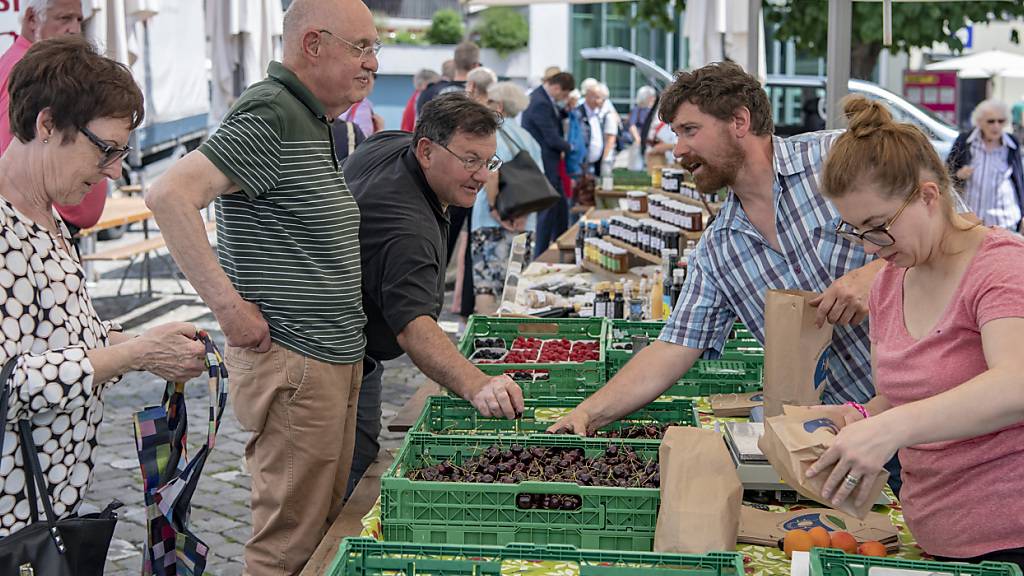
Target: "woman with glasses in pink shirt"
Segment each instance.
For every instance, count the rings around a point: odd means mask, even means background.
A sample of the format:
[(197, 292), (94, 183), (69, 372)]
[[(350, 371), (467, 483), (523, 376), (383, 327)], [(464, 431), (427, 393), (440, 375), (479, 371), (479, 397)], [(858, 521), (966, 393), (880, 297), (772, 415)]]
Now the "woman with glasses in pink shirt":
[(941, 559), (966, 561), (997, 560), (1024, 564), (1024, 398), (1024, 358), (1019, 340), (1024, 329), (1024, 240), (1000, 227), (989, 227), (956, 212), (951, 177), (924, 134), (911, 125), (895, 123), (884, 105), (854, 96), (844, 103), (850, 129), (836, 141), (827, 160), (821, 187), (843, 217), (835, 232), (862, 241), (866, 251), (889, 262), (875, 279), (869, 300), (871, 352), (876, 397), (866, 404), (835, 407), (839, 420), (846, 422), (835, 443), (808, 471), (808, 476), (828, 473), (824, 493), (837, 504), (850, 497), (860, 502), (875, 496), (857, 488), (864, 475), (877, 472), (898, 451), (903, 467), (901, 501), (908, 526), (924, 551)]

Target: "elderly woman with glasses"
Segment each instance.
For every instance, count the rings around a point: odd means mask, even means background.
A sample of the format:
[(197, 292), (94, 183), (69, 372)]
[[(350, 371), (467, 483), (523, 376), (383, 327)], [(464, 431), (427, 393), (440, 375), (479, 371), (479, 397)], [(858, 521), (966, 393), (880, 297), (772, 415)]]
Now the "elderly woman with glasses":
[(1024, 482), (1019, 473), (1024, 467), (1024, 361), (1019, 342), (1024, 325), (1024, 240), (1000, 227), (986, 227), (956, 212), (954, 192), (949, 175), (925, 135), (912, 125), (895, 123), (884, 105), (855, 96), (845, 103), (850, 126), (830, 150), (821, 185), (843, 219), (837, 232), (862, 242), (866, 251), (889, 262), (876, 278), (869, 297), (871, 354), (876, 397), (866, 404), (832, 408), (843, 426), (834, 444), (808, 471), (808, 476), (827, 475), (824, 494), (837, 504), (850, 497), (861, 503), (876, 496), (857, 488), (864, 475), (876, 473), (898, 450), (902, 468), (901, 501), (906, 522), (919, 545), (932, 556), (967, 561), (998, 560), (1024, 565), (1024, 501), (1020, 497)]
[(971, 117), (974, 128), (961, 134), (954, 143), (947, 160), (949, 171), (957, 188), (961, 193), (968, 207), (987, 225), (1001, 227), (1016, 231), (1021, 229), (1022, 211), (1024, 207), (1024, 169), (1019, 141), (1008, 132), (1010, 112), (1006, 104), (991, 98), (978, 104)]
[(25, 527), (30, 517), (24, 462), (19, 456), (18, 420), (29, 419), (55, 514), (62, 517), (75, 513), (90, 482), (95, 460), (96, 432), (103, 415), (102, 393), (124, 373), (144, 369), (169, 380), (182, 381), (198, 375), (204, 370), (205, 346), (193, 340), (198, 329), (186, 323), (165, 324), (132, 338), (98, 317), (88, 294), (79, 255), (53, 204), (78, 205), (96, 182), (119, 176), (130, 132), (143, 121), (143, 97), (126, 67), (97, 54), (93, 47), (79, 37), (69, 36), (37, 42), (13, 69), (9, 82), (11, 128), (15, 138), (0, 160), (0, 296), (4, 312), (0, 332), (0, 363), (14, 367), (1, 392), (10, 396), (0, 470), (0, 538)]

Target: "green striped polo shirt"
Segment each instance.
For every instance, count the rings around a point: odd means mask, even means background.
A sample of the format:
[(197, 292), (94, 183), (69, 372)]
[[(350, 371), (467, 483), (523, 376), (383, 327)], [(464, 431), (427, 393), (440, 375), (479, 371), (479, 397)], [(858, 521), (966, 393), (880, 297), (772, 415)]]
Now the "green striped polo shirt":
[(321, 104), (293, 73), (276, 61), (268, 66), (268, 77), (245, 90), (216, 131), (199, 150), (242, 191), (217, 198), (218, 255), (222, 267), (243, 299), (258, 303), (268, 323), (273, 340), (286, 348), (327, 363), (350, 363), (362, 360), (365, 346), (363, 331), (366, 320), (362, 308), (359, 234), (360, 214), (335, 158), (329, 121)]

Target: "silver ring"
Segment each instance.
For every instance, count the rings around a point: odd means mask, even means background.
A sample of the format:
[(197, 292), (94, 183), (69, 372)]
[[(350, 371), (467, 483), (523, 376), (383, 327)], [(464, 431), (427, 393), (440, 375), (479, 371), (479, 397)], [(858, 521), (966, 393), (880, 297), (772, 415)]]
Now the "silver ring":
[(856, 487), (859, 483), (861, 479), (849, 473), (845, 478), (845, 483), (852, 487)]

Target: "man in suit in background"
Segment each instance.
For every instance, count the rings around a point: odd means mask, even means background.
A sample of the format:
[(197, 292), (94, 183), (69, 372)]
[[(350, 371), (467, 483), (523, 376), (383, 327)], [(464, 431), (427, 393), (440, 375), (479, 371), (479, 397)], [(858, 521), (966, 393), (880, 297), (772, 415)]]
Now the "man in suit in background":
[(562, 120), (564, 112), (564, 105), (568, 95), (574, 89), (575, 81), (571, 73), (561, 72), (546, 79), (541, 87), (531, 92), (529, 105), (522, 115), (521, 124), (537, 141), (541, 147), (544, 173), (553, 187), (563, 195), (562, 201), (539, 213), (537, 221), (536, 238), (533, 255), (537, 257), (568, 228), (568, 206), (559, 175), (559, 165), (563, 153), (570, 151), (570, 144), (565, 140)]

